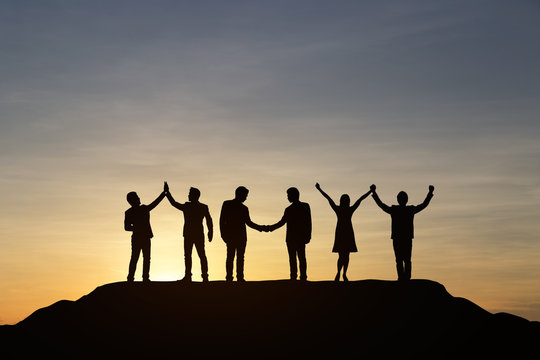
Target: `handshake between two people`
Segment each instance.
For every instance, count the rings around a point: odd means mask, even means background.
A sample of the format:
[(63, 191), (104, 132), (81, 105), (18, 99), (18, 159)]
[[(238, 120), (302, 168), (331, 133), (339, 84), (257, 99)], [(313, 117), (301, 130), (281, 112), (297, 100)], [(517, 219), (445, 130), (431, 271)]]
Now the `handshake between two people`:
[(260, 232), (271, 232), (278, 228), (274, 225), (257, 225), (257, 227), (255, 227), (256, 230)]

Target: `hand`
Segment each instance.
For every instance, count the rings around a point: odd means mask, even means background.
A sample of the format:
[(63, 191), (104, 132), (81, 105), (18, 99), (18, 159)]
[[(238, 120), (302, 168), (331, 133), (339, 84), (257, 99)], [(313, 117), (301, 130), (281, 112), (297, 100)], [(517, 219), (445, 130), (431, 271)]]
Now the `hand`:
[(169, 187), (166, 181), (164, 183), (164, 192), (167, 193), (169, 192)]
[(319, 183), (316, 183), (315, 186), (318, 190), (320, 190), (320, 186)]
[(433, 193), (434, 189), (434, 186), (433, 185), (429, 185), (429, 192), (432, 193)]
[(371, 192), (375, 192), (376, 188), (376, 185), (374, 184), (373, 183), (370, 187)]
[(267, 232), (272, 232), (273, 230), (272, 226), (268, 225), (267, 227), (266, 225), (264, 231)]
[(213, 232), (209, 231), (208, 233), (208, 237), (210, 243), (211, 242), (213, 238)]

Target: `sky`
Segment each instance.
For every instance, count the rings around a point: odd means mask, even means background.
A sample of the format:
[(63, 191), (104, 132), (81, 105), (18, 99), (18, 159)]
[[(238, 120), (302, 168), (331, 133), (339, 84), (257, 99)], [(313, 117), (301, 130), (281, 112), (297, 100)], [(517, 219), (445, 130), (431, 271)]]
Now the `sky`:
[[(331, 253), (337, 217), (314, 186), (317, 181), (335, 201), (345, 192), (355, 201), (375, 183), (382, 201), (395, 205), (398, 191), (408, 191), (410, 204), (422, 203), (431, 184), (436, 187), (431, 205), (416, 216), (413, 249), (413, 277), (441, 282), (453, 296), (464, 297), (491, 312), (507, 312), (540, 321), (540, 141), (540, 4), (535, 1), (340, 1), (237, 1), (5, 1), (0, 2), (0, 195), (0, 324), (14, 324), (38, 309), (63, 299), (75, 300), (103, 284), (126, 280), (130, 251), (130, 234), (122, 229), (127, 193), (136, 190), (144, 204), (155, 200), (167, 180), (175, 200), (184, 202), (191, 186), (198, 187), (217, 225), (222, 201), (233, 198), (235, 188), (241, 184), (250, 190), (247, 202), (252, 220), (263, 225), (278, 222), (287, 204), (286, 189), (294, 185), (312, 208), (313, 236), (307, 247), (309, 281), (333, 280), (338, 254)], [(353, 217), (358, 252), (351, 255), (349, 280), (396, 279), (389, 218), (368, 196)], [(182, 236), (183, 214), (164, 201), (150, 215), (153, 229), (151, 280), (170, 281), (184, 277)], [(266, 234), (249, 229), (245, 271), (247, 281), (289, 278), (284, 228)], [(206, 244), (211, 281), (225, 279), (225, 245), (216, 226), (215, 240)], [(200, 264), (194, 252), (194, 281), (200, 281)], [(141, 263), (135, 277), (140, 281)]]

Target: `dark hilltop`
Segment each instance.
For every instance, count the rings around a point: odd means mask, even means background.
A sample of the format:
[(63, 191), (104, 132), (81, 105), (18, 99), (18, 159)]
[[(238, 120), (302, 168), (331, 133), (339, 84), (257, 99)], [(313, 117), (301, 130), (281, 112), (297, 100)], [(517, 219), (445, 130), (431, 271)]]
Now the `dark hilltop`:
[(330, 282), (268, 281), (237, 283), (216, 282), (202, 283), (160, 282), (142, 283), (115, 283), (102, 286), (76, 301), (63, 300), (37, 311), (18, 324), (0, 327), (0, 339), (3, 358), (28, 358), (32, 356), (59, 358), (142, 358), (253, 359), (329, 359), (334, 358), (465, 359), (522, 358), (531, 353), (537, 353), (540, 340), (540, 324), (506, 313), (493, 314), (464, 299), (451, 296), (441, 284), (427, 280), (413, 280), (406, 282), (371, 280), (344, 283)]

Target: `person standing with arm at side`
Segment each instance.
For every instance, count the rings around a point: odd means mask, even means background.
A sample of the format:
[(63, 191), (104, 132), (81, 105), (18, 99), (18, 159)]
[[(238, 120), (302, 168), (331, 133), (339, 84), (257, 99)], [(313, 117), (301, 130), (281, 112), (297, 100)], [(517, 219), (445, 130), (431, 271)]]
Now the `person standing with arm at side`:
[(286, 241), (289, 258), (290, 270), (290, 280), (296, 280), (298, 275), (298, 262), (300, 270), (300, 280), (307, 281), (307, 274), (306, 245), (311, 241), (312, 227), (311, 211), (309, 204), (299, 201), (300, 194), (298, 188), (292, 187), (287, 190), (287, 198), (291, 205), (287, 207), (281, 220), (273, 225), (263, 226), (263, 231), (273, 231), (287, 224)]
[(247, 199), (249, 190), (243, 186), (239, 186), (235, 191), (235, 199), (223, 201), (220, 217), (220, 228), (221, 236), (227, 246), (226, 269), (226, 281), (231, 282), (233, 279), (233, 271), (234, 259), (236, 255), (236, 265), (237, 281), (244, 282), (244, 258), (247, 242), (247, 236), (246, 225), (261, 232), (263, 227), (252, 222), (250, 218), (248, 207), (242, 203)]
[(200, 190), (196, 188), (190, 188), (188, 196), (189, 201), (183, 204), (176, 202), (169, 190), (167, 182), (165, 185), (165, 190), (170, 204), (177, 209), (183, 212), (184, 216), (184, 226), (183, 230), (184, 242), (185, 275), (182, 281), (191, 282), (192, 272), (192, 251), (194, 245), (200, 259), (201, 267), (201, 274), (203, 282), (208, 282), (208, 263), (205, 251), (204, 235), (203, 220), (206, 219), (206, 223), (208, 230), (208, 239), (210, 243), (213, 238), (213, 223), (207, 205), (199, 202), (200, 194)]

